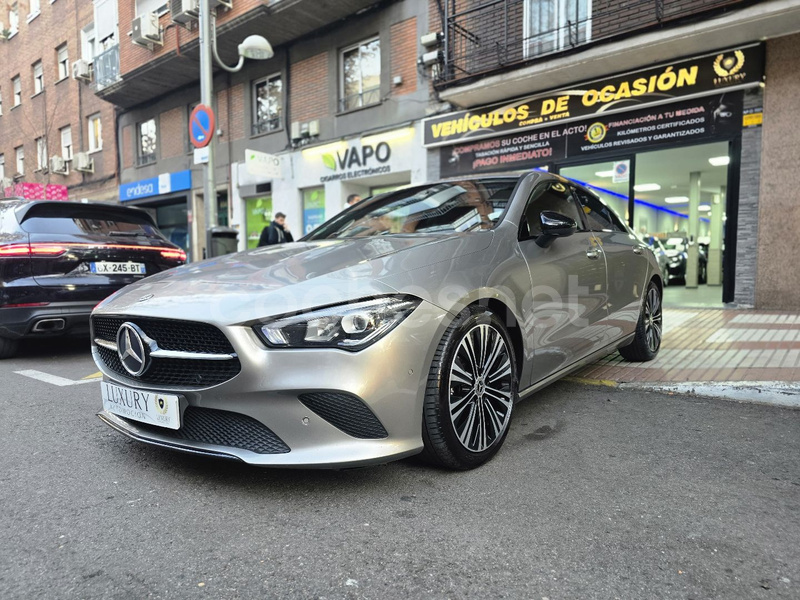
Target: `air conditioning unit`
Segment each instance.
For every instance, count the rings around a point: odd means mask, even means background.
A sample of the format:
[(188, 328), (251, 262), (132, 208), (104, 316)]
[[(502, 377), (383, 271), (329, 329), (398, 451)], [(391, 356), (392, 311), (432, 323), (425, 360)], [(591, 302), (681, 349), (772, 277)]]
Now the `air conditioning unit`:
[(192, 21), (197, 19), (199, 15), (199, 0), (170, 0), (170, 9), (172, 21), (186, 25)]
[(53, 173), (65, 175), (68, 174), (68, 170), (66, 162), (62, 156), (58, 155), (53, 155), (50, 159), (50, 171)]
[(93, 74), (92, 65), (87, 61), (83, 59), (78, 60), (73, 62), (72, 67), (72, 75), (73, 79), (89, 82), (92, 80)]
[(209, 4), (211, 8), (217, 7), (219, 6), (223, 6), (229, 9), (232, 9), (233, 0), (209, 0)]
[(76, 171), (84, 172), (89, 173), (94, 173), (94, 167), (93, 160), (87, 152), (79, 152), (75, 155), (73, 164)]
[(154, 12), (146, 13), (135, 18), (132, 23), (132, 39), (135, 44), (145, 46), (152, 49), (153, 44), (163, 45), (163, 40), (162, 33), (159, 24), (158, 14)]

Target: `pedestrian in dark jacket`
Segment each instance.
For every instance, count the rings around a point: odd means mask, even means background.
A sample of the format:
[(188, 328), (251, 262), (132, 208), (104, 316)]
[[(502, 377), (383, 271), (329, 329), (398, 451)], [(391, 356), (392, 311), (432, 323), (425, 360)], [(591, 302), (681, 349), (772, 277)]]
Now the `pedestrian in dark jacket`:
[(293, 237), (288, 227), (285, 222), (285, 213), (278, 212), (269, 226), (265, 227), (262, 232), (259, 240), (258, 247), (293, 242)]

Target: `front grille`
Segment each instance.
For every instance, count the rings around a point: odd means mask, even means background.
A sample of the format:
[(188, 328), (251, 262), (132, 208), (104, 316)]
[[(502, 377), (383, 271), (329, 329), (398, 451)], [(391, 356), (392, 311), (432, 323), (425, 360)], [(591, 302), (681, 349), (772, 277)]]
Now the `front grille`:
[[(93, 337), (115, 343), (118, 329), (125, 322), (135, 323), (151, 338), (155, 340), (160, 349), (199, 353), (234, 354), (234, 349), (221, 331), (211, 324), (174, 320), (132, 317), (128, 318), (96, 316), (92, 318)], [(98, 357), (109, 370), (130, 382), (186, 388), (202, 388), (221, 384), (235, 377), (241, 370), (241, 362), (235, 357), (229, 360), (181, 359), (169, 358), (153, 358), (147, 372), (134, 379), (123, 367), (116, 351), (100, 346), (96, 346)]]
[(342, 431), (353, 437), (364, 439), (380, 439), (388, 437), (388, 433), (377, 417), (372, 412), (359, 398), (345, 393), (316, 392), (299, 395), (299, 400), (309, 409)]
[(182, 427), (177, 430), (172, 430), (127, 419), (123, 419), (138, 428), (157, 433), (178, 440), (197, 442), (226, 447), (241, 449), (260, 454), (281, 454), (290, 452), (290, 449), (283, 440), (263, 424), (251, 417), (234, 412), (188, 406), (184, 412)]
[(230, 343), (221, 331), (214, 326), (206, 323), (165, 319), (134, 317), (119, 317), (93, 316), (92, 321), (94, 336), (110, 342), (115, 342), (118, 329), (124, 322), (133, 322), (143, 330), (148, 336), (156, 341), (160, 349), (202, 353), (231, 354), (234, 350)]

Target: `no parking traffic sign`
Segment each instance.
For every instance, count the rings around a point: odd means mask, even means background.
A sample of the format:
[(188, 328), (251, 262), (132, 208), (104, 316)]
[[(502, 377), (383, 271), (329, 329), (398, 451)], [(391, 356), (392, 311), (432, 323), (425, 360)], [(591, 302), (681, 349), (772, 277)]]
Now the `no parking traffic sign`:
[(189, 128), (191, 143), (197, 148), (203, 148), (209, 144), (213, 136), (215, 124), (215, 118), (212, 109), (206, 105), (200, 104), (194, 108), (190, 116)]

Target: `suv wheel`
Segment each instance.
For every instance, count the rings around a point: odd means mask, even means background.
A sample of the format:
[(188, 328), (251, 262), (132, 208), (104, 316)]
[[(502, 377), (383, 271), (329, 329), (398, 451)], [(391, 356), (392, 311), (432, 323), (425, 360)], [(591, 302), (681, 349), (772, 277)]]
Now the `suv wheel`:
[(19, 341), (15, 339), (11, 339), (5, 338), (0, 337), (0, 359), (13, 358), (11, 357), (15, 356), (19, 345)]

